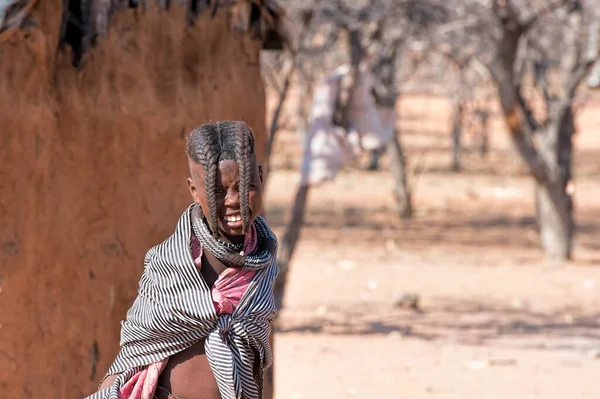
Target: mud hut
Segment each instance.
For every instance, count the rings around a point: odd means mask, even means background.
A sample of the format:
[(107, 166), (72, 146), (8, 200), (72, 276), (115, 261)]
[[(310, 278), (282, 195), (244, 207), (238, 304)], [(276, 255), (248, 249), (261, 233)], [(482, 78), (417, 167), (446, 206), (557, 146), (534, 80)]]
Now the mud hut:
[(230, 119), (245, 120), (256, 133), (259, 158), (265, 143), (265, 94), (259, 67), (259, 54), (262, 48), (278, 49), (281, 45), (280, 11), (271, 1), (170, 1), (100, 0), (0, 0), (0, 248), (0, 391), (4, 397), (80, 398), (93, 391), (118, 350), (120, 322), (135, 295), (145, 251), (171, 234), (176, 219), (190, 202), (186, 188), (185, 135), (192, 127), (210, 120)]

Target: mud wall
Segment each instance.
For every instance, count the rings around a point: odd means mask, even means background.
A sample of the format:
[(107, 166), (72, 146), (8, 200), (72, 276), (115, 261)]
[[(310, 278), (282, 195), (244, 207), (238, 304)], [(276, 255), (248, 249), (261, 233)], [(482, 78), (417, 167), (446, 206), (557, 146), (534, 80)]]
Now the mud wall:
[(186, 27), (184, 12), (175, 6), (168, 12), (151, 9), (143, 12), (123, 9), (112, 18), (108, 37), (91, 52), (82, 72), (71, 67), (69, 50), (57, 50), (62, 0), (43, 0), (32, 15), (37, 26), (17, 33), (0, 47), (0, 391), (3, 397), (80, 398), (92, 392), (118, 350), (120, 322), (135, 295), (145, 252), (173, 232), (177, 219), (190, 202), (186, 186), (185, 134), (193, 127), (210, 120), (237, 119), (246, 121), (258, 135), (258, 148), (263, 148), (265, 129), (265, 101), (258, 60), (261, 43), (232, 30), (226, 12), (220, 11), (213, 20), (206, 12), (193, 27)]

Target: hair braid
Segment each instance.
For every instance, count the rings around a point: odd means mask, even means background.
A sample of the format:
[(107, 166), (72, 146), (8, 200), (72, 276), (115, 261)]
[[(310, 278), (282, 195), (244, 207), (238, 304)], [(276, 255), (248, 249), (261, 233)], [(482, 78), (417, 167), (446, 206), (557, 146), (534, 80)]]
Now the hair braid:
[(217, 199), (215, 190), (218, 167), (220, 161), (233, 160), (238, 164), (240, 180), (239, 185), (239, 198), (243, 229), (244, 234), (249, 231), (250, 223), (249, 193), (252, 174), (252, 157), (254, 153), (254, 140), (253, 133), (244, 122), (232, 121), (223, 121), (212, 124), (203, 125), (191, 132), (188, 141), (187, 149), (188, 155), (194, 162), (203, 166), (205, 177), (205, 194), (209, 207), (210, 227), (215, 237), (219, 237), (217, 206)]
[(218, 123), (216, 128), (217, 132), (216, 137), (212, 134), (213, 142), (210, 149), (215, 151), (210, 151), (210, 157), (207, 161), (207, 165), (205, 167), (205, 194), (209, 206), (210, 218), (210, 226), (214, 237), (217, 238), (220, 236), (218, 226), (218, 219), (216, 193), (215, 191), (220, 151), (220, 133)]
[[(249, 194), (252, 171), (252, 157), (254, 145), (251, 131), (244, 125), (242, 134), (243, 146), (243, 155), (241, 162), (246, 166), (240, 172), (240, 191), (242, 195), (241, 208), (242, 210), (246, 209), (246, 217), (243, 216), (243, 225), (246, 232), (249, 228)], [(242, 194), (242, 188), (244, 191)]]
[(188, 154), (193, 161), (203, 166), (205, 178), (205, 193), (209, 209), (209, 223), (214, 236), (219, 237), (218, 222), (217, 205), (215, 189), (219, 158), (220, 154), (219, 131), (212, 125), (204, 125), (192, 131), (188, 140)]
[(249, 195), (250, 173), (250, 168), (247, 151), (248, 143), (248, 135), (242, 127), (237, 129), (236, 140), (236, 150), (240, 174), (239, 192), (240, 194), (240, 207), (244, 232), (248, 231), (249, 227)]

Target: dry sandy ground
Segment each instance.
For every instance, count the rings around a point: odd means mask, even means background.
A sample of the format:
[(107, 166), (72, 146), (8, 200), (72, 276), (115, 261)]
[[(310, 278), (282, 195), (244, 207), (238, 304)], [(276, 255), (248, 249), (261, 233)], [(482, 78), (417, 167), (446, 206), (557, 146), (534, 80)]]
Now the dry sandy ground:
[[(465, 155), (465, 171), (459, 175), (449, 172), (449, 136), (427, 122), (405, 129), (403, 139), (410, 159), (416, 214), (412, 221), (402, 222), (395, 216), (391, 193), (392, 183), (385, 161), (381, 172), (370, 172), (349, 168), (335, 180), (311, 191), (306, 223), (291, 272), (285, 306), (276, 340), (276, 394), (279, 399), (398, 398), (557, 399), (600, 398), (600, 355), (596, 359), (594, 350), (600, 348), (600, 137), (594, 128), (600, 121), (593, 113), (598, 105), (583, 112), (577, 144), (577, 221), (579, 225), (574, 262), (560, 266), (544, 263), (535, 232), (532, 184), (513, 157), (503, 133), (496, 123), (492, 136), (492, 151), (485, 161), (469, 150)], [(288, 132), (277, 140), (275, 170), (268, 186), (268, 217), (279, 233), (283, 231), (298, 179), (298, 137)], [(402, 293), (418, 293), (421, 302), (418, 311), (394, 305)], [(417, 110), (427, 109), (427, 101), (412, 104)]]

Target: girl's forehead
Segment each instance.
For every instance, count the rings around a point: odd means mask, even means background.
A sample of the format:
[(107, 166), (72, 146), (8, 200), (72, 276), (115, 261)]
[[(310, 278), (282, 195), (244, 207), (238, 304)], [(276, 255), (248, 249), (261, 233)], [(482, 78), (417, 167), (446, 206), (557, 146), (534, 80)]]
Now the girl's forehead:
[(233, 160), (224, 160), (219, 162), (218, 175), (222, 178), (226, 178), (233, 179), (237, 178), (239, 181), (239, 166), (237, 162)]
[[(218, 162), (216, 177), (216, 183), (227, 184), (227, 185), (232, 183), (239, 182), (240, 178), (240, 170), (238, 161), (230, 159), (226, 159)], [(189, 161), (190, 168), (190, 172), (193, 178), (204, 179), (206, 172), (202, 164), (197, 164), (191, 160)], [(257, 162), (256, 157), (252, 157), (249, 165), (251, 177), (254, 178)]]

